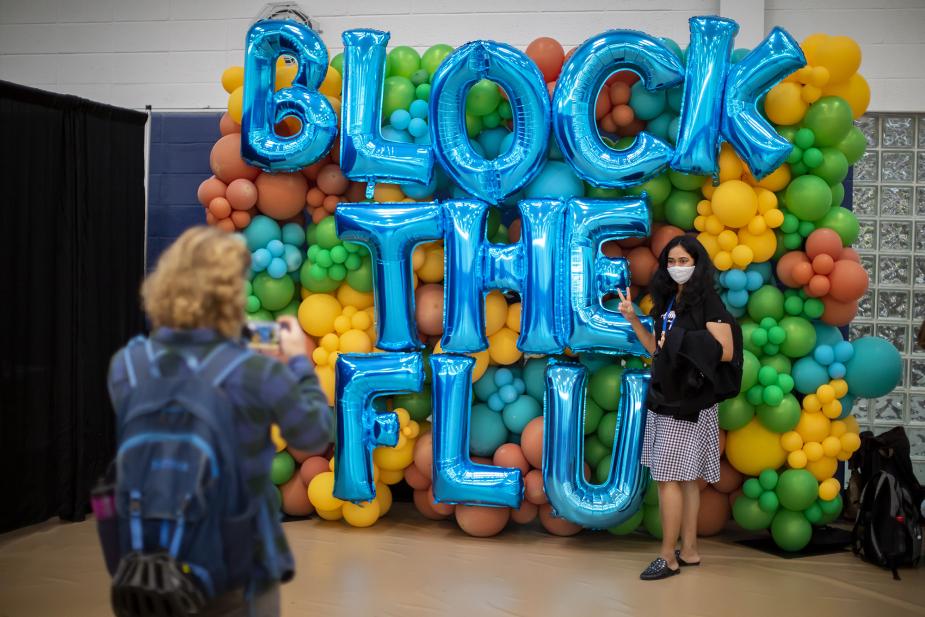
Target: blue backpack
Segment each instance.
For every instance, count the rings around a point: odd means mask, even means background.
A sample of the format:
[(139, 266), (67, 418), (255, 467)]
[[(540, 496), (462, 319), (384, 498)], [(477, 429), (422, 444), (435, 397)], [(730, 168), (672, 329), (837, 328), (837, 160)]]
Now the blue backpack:
[[(125, 361), (132, 392), (117, 413), (117, 438), (115, 503), (119, 542), (119, 562), (112, 583), (112, 603), (117, 616), (178, 616), (198, 614), (215, 596), (248, 584), (256, 529), (255, 509), (250, 504), (238, 465), (233, 407), (220, 387), (224, 379), (250, 356), (250, 352), (228, 343), (220, 343), (202, 360), (158, 346), (147, 339), (138, 336), (125, 349)], [(158, 363), (169, 353), (181, 357), (183, 365), (176, 376), (162, 376)]]

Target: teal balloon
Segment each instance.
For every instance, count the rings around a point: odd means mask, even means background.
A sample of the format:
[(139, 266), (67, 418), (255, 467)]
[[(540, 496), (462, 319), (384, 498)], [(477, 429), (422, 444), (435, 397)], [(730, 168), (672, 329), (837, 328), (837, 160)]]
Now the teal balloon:
[(829, 376), (826, 368), (821, 365), (811, 357), (807, 356), (797, 361), (793, 366), (792, 375), (794, 379), (795, 389), (804, 394), (808, 394), (815, 393), (818, 387), (829, 382)]
[(532, 358), (525, 363), (523, 370), (523, 378), (526, 388), (526, 392), (536, 400), (543, 400), (545, 391), (545, 370), (548, 362), (547, 358)]
[(490, 366), (485, 372), (482, 377), (473, 383), (473, 391), (477, 399), (483, 402), (487, 402), (490, 396), (499, 390), (494, 381), (494, 376), (498, 369), (496, 366)]
[(500, 127), (485, 130), (479, 135), (478, 140), (482, 146), (485, 153), (485, 158), (490, 159), (494, 159), (498, 157), (501, 152), (501, 145), (504, 140), (511, 133), (505, 128)]
[(503, 422), (509, 431), (516, 434), (522, 433), (523, 429), (531, 420), (542, 415), (542, 406), (536, 399), (526, 394), (521, 394), (514, 402), (507, 404), (502, 413)]
[(650, 134), (664, 141), (668, 141), (668, 133), (670, 124), (676, 115), (669, 110), (664, 111), (661, 115), (648, 122), (645, 130)]
[[(683, 100), (683, 86), (678, 86), (669, 89), (666, 96), (668, 108), (675, 114), (680, 114)], [(673, 121), (678, 117), (676, 115)]]
[(846, 363), (847, 372), (845, 378), (848, 383), (850, 393), (855, 396), (866, 398), (876, 398), (886, 395), (899, 385), (901, 379), (903, 366), (902, 359), (896, 347), (886, 339), (868, 336), (856, 340), (852, 342), (855, 352), (853, 358)]
[(767, 529), (774, 517), (774, 513), (765, 512), (761, 509), (757, 499), (747, 497), (743, 495), (736, 499), (733, 505), (732, 511), (733, 517), (737, 524), (747, 531), (756, 531)]
[(525, 187), (524, 192), (525, 198), (531, 199), (542, 198), (555, 198), (562, 199), (584, 196), (584, 184), (566, 163), (557, 161), (548, 161), (539, 175)]
[(618, 536), (627, 535), (635, 531), (643, 523), (644, 513), (644, 507), (639, 507), (641, 508), (628, 519), (619, 525), (607, 529), (608, 532)]
[(651, 92), (646, 89), (642, 79), (632, 86), (629, 104), (635, 113), (635, 116), (641, 120), (646, 121), (652, 120), (664, 112), (667, 103), (664, 89)]
[(721, 429), (729, 431), (736, 430), (745, 426), (751, 421), (755, 414), (755, 409), (747, 400), (745, 395), (741, 394), (733, 398), (728, 399), (720, 403), (719, 408), (719, 425)]
[(774, 542), (782, 549), (789, 552), (795, 552), (801, 550), (810, 542), (812, 535), (812, 526), (802, 512), (785, 509), (780, 509), (776, 514), (771, 524), (771, 532)]
[(265, 248), (268, 243), (273, 240), (281, 240), (282, 236), (282, 232), (277, 222), (273, 219), (264, 215), (258, 215), (253, 218), (251, 222), (242, 232), (246, 241), (248, 248), (251, 252), (261, 248)]
[(508, 437), (508, 432), (501, 415), (493, 411), (485, 405), (477, 404), (472, 407), (470, 425), (470, 450), (473, 455), (487, 457), (491, 457), (500, 445), (506, 442)]
[(819, 483), (810, 471), (803, 469), (788, 469), (781, 474), (776, 491), (780, 499), (781, 505), (789, 510), (798, 511), (804, 510), (817, 499)]

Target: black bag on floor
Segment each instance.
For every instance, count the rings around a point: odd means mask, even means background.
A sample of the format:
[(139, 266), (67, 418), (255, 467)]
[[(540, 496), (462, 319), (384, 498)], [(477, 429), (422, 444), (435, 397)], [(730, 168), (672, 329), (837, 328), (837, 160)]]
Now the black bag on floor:
[(922, 554), (922, 534), (919, 506), (925, 492), (914, 475), (910, 455), (910, 444), (902, 427), (896, 427), (877, 437), (870, 432), (861, 433), (862, 445), (849, 462), (852, 472), (860, 478), (861, 490), (856, 521), (853, 531), (853, 551), (864, 560), (892, 571), (894, 579), (899, 580), (897, 567), (918, 565)]

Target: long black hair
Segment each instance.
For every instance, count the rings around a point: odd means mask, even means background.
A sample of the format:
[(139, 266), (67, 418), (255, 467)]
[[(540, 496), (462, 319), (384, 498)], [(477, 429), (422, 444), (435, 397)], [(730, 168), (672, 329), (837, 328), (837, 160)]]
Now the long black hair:
[(703, 302), (708, 294), (715, 293), (714, 280), (714, 267), (705, 249), (695, 237), (688, 235), (673, 237), (667, 244), (661, 253), (658, 260), (659, 266), (650, 284), (649, 290), (654, 302), (654, 316), (663, 314), (672, 298), (677, 294), (678, 284), (669, 276), (667, 263), (669, 252), (678, 245), (694, 259), (695, 270), (690, 280), (685, 284), (683, 293), (675, 310), (680, 313), (689, 307)]

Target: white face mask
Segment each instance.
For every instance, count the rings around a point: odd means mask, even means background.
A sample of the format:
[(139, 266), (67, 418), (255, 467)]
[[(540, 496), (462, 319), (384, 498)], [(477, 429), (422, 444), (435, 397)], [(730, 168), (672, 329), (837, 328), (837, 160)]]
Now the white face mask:
[(688, 282), (694, 273), (696, 266), (672, 266), (667, 268), (670, 277), (678, 284), (684, 284)]

